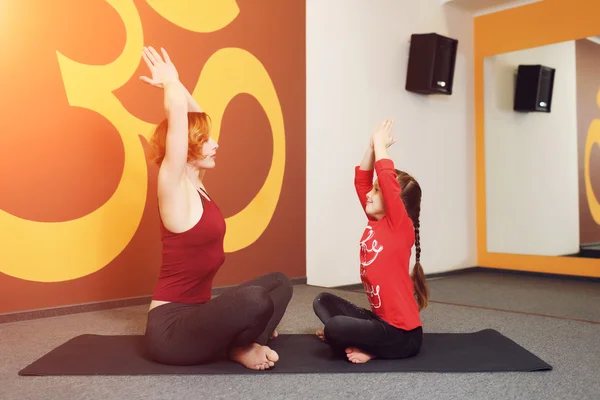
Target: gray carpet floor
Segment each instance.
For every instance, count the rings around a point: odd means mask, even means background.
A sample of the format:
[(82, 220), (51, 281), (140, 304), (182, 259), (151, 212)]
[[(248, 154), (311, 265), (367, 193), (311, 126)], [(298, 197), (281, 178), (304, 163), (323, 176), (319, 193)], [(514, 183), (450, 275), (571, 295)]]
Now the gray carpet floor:
[[(158, 376), (19, 377), (17, 372), (55, 347), (82, 333), (109, 334), (143, 334), (147, 305), (0, 324), (0, 399), (11, 399), (259, 399), (500, 399), (598, 399), (600, 391), (600, 301), (600, 283), (584, 282), (484, 273), (471, 273), (429, 281), (433, 303), (421, 313), (426, 332), (469, 332), (489, 328), (496, 329), (552, 365), (553, 371), (518, 373), (443, 374), (439, 373), (329, 374), (288, 374), (241, 376)], [(327, 290), (365, 307), (367, 303), (364, 294), (299, 285), (295, 289), (293, 298), (279, 328), (280, 333), (311, 333), (322, 326), (312, 312), (312, 300), (320, 291)]]
[(431, 300), (447, 303), (456, 303), (467, 305), (549, 315), (567, 318), (595, 321), (600, 321), (600, 283), (592, 281), (576, 280), (569, 280), (551, 277), (529, 276), (511, 274), (486, 270), (450, 276), (444, 278), (431, 280), (429, 284), (431, 291)]

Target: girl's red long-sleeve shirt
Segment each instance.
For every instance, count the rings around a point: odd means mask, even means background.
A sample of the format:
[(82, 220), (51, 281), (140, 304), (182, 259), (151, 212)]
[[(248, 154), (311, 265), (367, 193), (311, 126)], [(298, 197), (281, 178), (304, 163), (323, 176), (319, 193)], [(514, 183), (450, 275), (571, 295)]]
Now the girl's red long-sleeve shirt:
[(365, 211), (367, 200), (366, 196), (373, 186), (373, 176), (376, 172), (385, 207), (385, 216), (378, 221), (367, 215), (368, 223), (360, 241), (360, 276), (373, 312), (379, 317), (391, 325), (404, 330), (412, 330), (422, 325), (418, 308), (414, 295), (414, 288), (409, 271), (411, 253), (415, 238), (413, 224), (400, 197), (401, 188), (397, 180), (393, 161), (389, 159), (382, 159), (374, 163), (374, 170), (361, 170), (359, 166), (355, 166), (355, 186), (361, 205)]

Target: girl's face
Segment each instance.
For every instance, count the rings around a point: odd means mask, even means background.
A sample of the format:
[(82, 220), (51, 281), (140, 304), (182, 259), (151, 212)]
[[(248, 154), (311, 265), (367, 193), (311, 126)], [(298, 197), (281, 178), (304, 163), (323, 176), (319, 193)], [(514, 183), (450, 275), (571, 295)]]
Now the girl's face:
[(384, 200), (382, 195), (377, 180), (374, 184), (372, 189), (367, 193), (366, 206), (365, 210), (367, 214), (374, 218), (378, 220), (382, 218), (385, 214)]

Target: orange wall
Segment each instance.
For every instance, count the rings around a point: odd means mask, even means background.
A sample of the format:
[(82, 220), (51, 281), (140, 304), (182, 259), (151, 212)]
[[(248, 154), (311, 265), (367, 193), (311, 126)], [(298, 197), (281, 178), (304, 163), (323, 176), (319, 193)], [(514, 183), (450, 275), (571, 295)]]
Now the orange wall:
[(207, 174), (205, 184), (227, 217), (226, 261), (213, 284), (232, 285), (270, 271), (283, 271), (291, 277), (305, 277), (305, 1), (247, 0), (181, 2), (100, 0), (22, 1), (7, 2), (0, 14), (0, 70), (3, 82), (0, 125), (0, 242), (0, 313), (147, 295), (152, 293), (160, 264), (160, 243), (156, 195), (156, 167), (147, 163), (145, 148), (153, 127), (163, 118), (162, 91), (142, 83), (137, 77), (148, 73), (141, 57), (142, 45), (165, 46), (179, 71), (180, 79), (212, 118), (221, 150), (216, 169)]
[[(598, 15), (600, 15), (600, 2), (596, 0), (545, 0), (531, 4), (477, 17), (474, 22), (475, 116), (476, 138), (476, 181), (478, 265), (487, 267), (559, 274), (600, 277), (600, 266), (597, 259), (590, 259), (567, 257), (554, 257), (493, 253), (486, 252), (486, 210), (484, 134), (484, 95), (483, 66), (484, 58), (488, 56), (592, 36), (599, 35)], [(595, 120), (590, 127), (590, 135), (600, 145), (600, 120)], [(600, 217), (600, 205), (596, 202), (592, 206)]]

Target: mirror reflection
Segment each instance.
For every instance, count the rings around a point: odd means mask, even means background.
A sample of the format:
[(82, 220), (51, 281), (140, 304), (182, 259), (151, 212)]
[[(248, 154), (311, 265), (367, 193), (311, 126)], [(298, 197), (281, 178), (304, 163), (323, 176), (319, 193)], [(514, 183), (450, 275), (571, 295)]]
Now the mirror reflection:
[(551, 256), (600, 257), (600, 67), (600, 36), (596, 36), (487, 57), (484, 62), (485, 146), (487, 252)]

